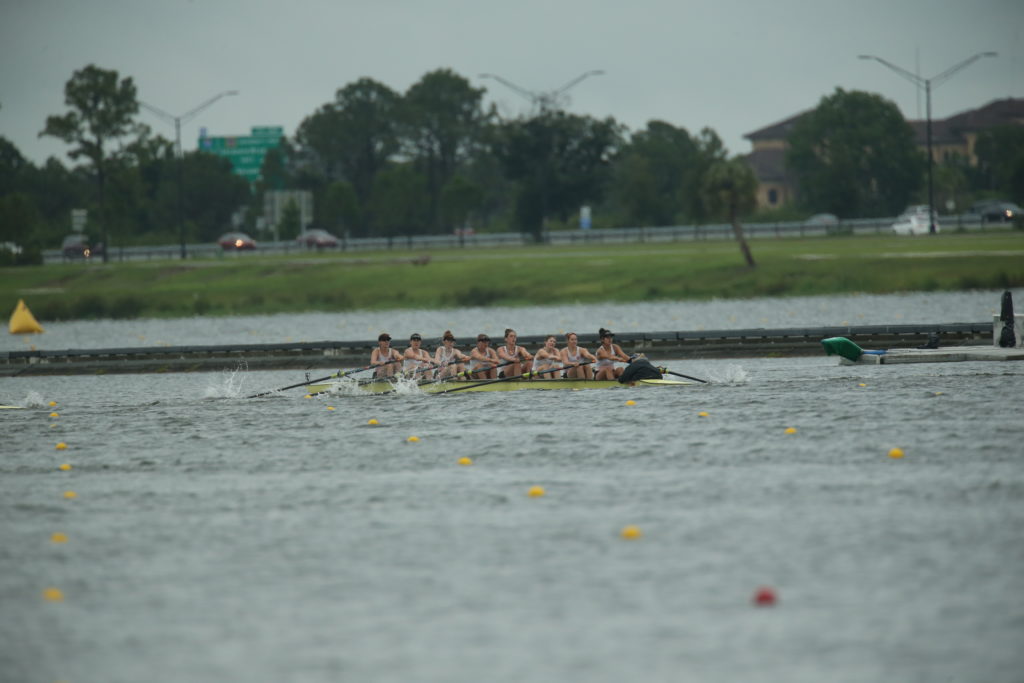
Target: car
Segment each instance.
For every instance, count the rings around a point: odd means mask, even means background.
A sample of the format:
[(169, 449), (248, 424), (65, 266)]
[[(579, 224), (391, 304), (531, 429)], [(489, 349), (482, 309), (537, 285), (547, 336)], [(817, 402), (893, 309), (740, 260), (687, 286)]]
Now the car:
[(254, 240), (246, 234), (241, 232), (230, 232), (224, 234), (218, 239), (217, 243), (225, 251), (233, 251), (252, 250), (256, 249), (256, 244)]
[(936, 233), (940, 232), (940, 223), (937, 214), (934, 210), (930, 212), (928, 205), (914, 205), (907, 208), (890, 227), (895, 234), (907, 235), (930, 234), (929, 212), (934, 223)]
[(337, 237), (327, 231), (320, 229), (311, 229), (298, 234), (297, 241), (305, 247), (321, 249), (326, 248), (334, 248), (339, 245), (339, 241)]
[(1011, 202), (999, 200), (984, 200), (973, 203), (967, 213), (971, 215), (979, 216), (982, 222), (1008, 222), (1012, 221), (1017, 217), (1024, 216), (1024, 209)]
[(95, 245), (91, 245), (87, 235), (79, 233), (75, 233), (65, 237), (61, 246), (62, 253), (65, 258), (83, 258), (87, 259), (96, 256), (102, 256), (104, 249), (103, 244), (99, 243)]

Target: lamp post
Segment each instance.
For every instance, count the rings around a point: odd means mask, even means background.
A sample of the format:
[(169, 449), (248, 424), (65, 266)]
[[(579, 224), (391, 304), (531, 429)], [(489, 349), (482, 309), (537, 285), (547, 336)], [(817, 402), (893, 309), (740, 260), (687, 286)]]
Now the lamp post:
[(541, 113), (557, 107), (559, 101), (567, 91), (582, 81), (591, 76), (604, 75), (604, 70), (592, 70), (583, 73), (556, 90), (545, 92), (533, 92), (519, 86), (497, 75), (485, 73), (479, 75), (480, 78), (496, 80), (531, 101), (537, 106)]
[(183, 216), (183, 156), (181, 142), (181, 124), (190, 120), (223, 97), (237, 95), (239, 91), (231, 90), (219, 93), (186, 113), (179, 116), (172, 115), (154, 106), (140, 100), (139, 104), (166, 122), (174, 124), (175, 130), (175, 155), (177, 162), (177, 219), (179, 230), (181, 259), (185, 260), (187, 256), (186, 251), (186, 240)]
[(859, 55), (858, 59), (873, 60), (878, 62), (920, 87), (924, 86), (926, 97), (926, 134), (927, 156), (929, 228), (929, 234), (937, 233), (935, 222), (934, 211), (934, 190), (933, 169), (934, 163), (932, 145), (931, 92), (933, 87), (936, 87), (959, 71), (982, 58), (998, 56), (996, 52), (982, 52), (960, 62), (941, 73), (929, 79), (925, 79), (879, 57), (872, 55)]

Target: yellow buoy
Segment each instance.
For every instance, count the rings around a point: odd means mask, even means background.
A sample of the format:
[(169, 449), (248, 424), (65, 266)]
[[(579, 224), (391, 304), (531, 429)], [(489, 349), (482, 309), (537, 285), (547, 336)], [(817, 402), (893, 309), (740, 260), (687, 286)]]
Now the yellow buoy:
[(789, 427), (785, 429), (785, 433), (788, 434), (793, 434), (797, 433), (797, 429), (793, 427)]
[(698, 413), (698, 417), (708, 417), (709, 415), (709, 413), (705, 411), (702, 411)]
[(332, 406), (327, 406), (327, 410), (329, 411), (333, 411), (336, 409)]
[(63, 471), (69, 471), (73, 468), (70, 464), (66, 463), (59, 465), (59, 469)]
[(56, 444), (55, 449), (58, 450), (63, 450), (67, 449), (67, 444), (63, 442), (60, 442)]
[(35, 318), (22, 299), (19, 299), (15, 309), (12, 314), (9, 321), (9, 332), (12, 334), (20, 334), (43, 333), (44, 330)]
[(63, 495), (65, 499), (73, 499), (77, 497), (77, 495), (74, 491), (68, 490), (69, 491), (65, 491)]
[(867, 386), (866, 383), (860, 383), (859, 382), (858, 387), (865, 387)]
[(367, 424), (370, 425), (377, 425), (379, 424), (377, 420), (373, 418), (369, 419)]
[(55, 407), (57, 404), (57, 402), (51, 400), (48, 405), (51, 407)]
[(626, 406), (632, 406), (636, 405), (636, 404), (635, 400), (627, 400), (625, 403)]
[(415, 436), (409, 436), (407, 440), (408, 442), (413, 443), (420, 441), (419, 437)]
[(528, 489), (527, 495), (530, 497), (540, 497), (544, 496), (546, 492), (543, 487), (539, 486), (533, 486)]
[(468, 457), (463, 457), (458, 460), (458, 464), (460, 465), (467, 466), (474, 464), (473, 463), (472, 459)]
[(49, 417), (53, 418), (57, 418), (59, 417), (59, 413), (55, 412), (51, 412), (49, 415)]
[(54, 543), (65, 543), (69, 540), (65, 533), (58, 532), (54, 532), (51, 536), (51, 541)]
[(308, 394), (303, 397), (306, 399), (311, 399), (312, 397), (312, 395), (310, 394)]
[(890, 450), (888, 454), (890, 458), (897, 459), (904, 457), (904, 452), (900, 447), (895, 447)]
[(50, 428), (56, 428), (58, 426), (57, 423), (51, 423), (50, 426)]
[(51, 587), (47, 588), (43, 591), (43, 598), (48, 601), (55, 602), (63, 601), (64, 597), (62, 592), (59, 589)]
[(633, 525), (627, 525), (621, 530), (620, 534), (623, 539), (632, 540), (639, 539), (642, 535), (641, 530), (637, 527)]

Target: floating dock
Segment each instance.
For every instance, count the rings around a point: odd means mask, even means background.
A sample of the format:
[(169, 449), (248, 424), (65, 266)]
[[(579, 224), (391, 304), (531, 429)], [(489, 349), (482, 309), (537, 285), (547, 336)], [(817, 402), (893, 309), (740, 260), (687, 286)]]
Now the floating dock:
[[(376, 340), (257, 344), (160, 346), (58, 350), (23, 350), (0, 352), (0, 376), (189, 372), (232, 370), (242, 367), (255, 370), (286, 369), (342, 368), (365, 365), (377, 344)], [(842, 336), (855, 341), (864, 348), (913, 349), (938, 336), (944, 351), (955, 353), (958, 347), (990, 343), (993, 333), (993, 322), (921, 325), (881, 325), (767, 329), (744, 329), (616, 333), (616, 341), (627, 353), (642, 352), (654, 360), (689, 359), (791, 357), (820, 355), (822, 338)], [(520, 336), (519, 343), (531, 349), (543, 345), (544, 335)], [(592, 349), (598, 344), (597, 334), (579, 334), (581, 346)]]

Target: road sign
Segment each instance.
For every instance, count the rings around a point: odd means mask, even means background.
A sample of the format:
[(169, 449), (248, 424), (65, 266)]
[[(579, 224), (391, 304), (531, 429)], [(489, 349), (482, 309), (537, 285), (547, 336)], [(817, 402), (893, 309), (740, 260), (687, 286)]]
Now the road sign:
[(88, 209), (71, 209), (71, 223), (72, 231), (79, 233), (83, 232), (88, 220)]
[(267, 151), (278, 147), (284, 134), (283, 127), (253, 127), (249, 136), (232, 136), (200, 137), (198, 144), (200, 150), (226, 158), (231, 162), (234, 173), (254, 182), (260, 179), (260, 170)]

